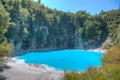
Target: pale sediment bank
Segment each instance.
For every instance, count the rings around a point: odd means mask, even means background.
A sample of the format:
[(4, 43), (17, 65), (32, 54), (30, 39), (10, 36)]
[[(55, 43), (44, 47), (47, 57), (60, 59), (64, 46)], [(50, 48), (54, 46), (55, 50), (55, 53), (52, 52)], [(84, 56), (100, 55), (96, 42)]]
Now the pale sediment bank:
[(97, 48), (95, 49), (91, 49), (87, 51), (99, 52), (104, 53), (107, 51), (101, 48)]
[[(3, 80), (61, 80), (63, 76), (64, 72), (63, 74), (63, 71), (59, 71), (52, 68), (48, 67), (44, 65), (37, 65), (33, 64), (35, 65), (30, 64), (32, 65), (25, 64), (23, 60), (16, 60), (15, 58), (11, 58), (13, 59), (10, 59), (8, 63), (6, 64), (9, 68), (8, 69), (4, 69), (4, 70), (0, 72), (0, 77), (4, 77), (4, 78)], [(1, 80), (3, 79), (1, 78), (0, 80)]]

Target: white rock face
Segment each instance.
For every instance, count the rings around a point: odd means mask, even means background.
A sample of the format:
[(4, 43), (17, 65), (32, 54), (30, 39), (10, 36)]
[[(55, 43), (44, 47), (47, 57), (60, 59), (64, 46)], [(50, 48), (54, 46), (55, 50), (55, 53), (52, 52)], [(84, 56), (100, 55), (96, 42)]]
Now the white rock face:
[(20, 50), (22, 46), (22, 41), (19, 41), (19, 43), (17, 43), (16, 48), (16, 50)]
[(83, 43), (84, 43), (82, 39), (78, 37), (76, 37), (75, 42), (75, 48), (78, 49), (83, 49)]

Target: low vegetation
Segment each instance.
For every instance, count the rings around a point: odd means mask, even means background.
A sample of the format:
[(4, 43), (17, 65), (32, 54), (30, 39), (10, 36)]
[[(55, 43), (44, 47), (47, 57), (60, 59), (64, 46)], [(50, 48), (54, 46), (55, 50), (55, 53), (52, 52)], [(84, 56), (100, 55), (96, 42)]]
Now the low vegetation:
[(3, 63), (6, 58), (7, 60), (7, 58), (10, 54), (11, 53), (12, 53), (13, 46), (6, 41), (5, 41), (1, 43), (0, 46), (0, 64), (2, 64)]

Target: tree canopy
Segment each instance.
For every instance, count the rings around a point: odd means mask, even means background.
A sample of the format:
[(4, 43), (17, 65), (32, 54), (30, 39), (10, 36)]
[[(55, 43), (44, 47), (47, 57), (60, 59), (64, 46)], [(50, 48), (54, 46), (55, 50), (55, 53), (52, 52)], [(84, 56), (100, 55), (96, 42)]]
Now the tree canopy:
[(10, 52), (11, 54), (13, 47), (12, 49), (12, 45), (8, 44), (8, 43), (4, 35), (7, 31), (7, 27), (8, 29), (10, 19), (9, 14), (4, 8), (2, 4), (0, 2), (0, 65), (2, 61), (3, 61), (4, 57), (9, 56)]

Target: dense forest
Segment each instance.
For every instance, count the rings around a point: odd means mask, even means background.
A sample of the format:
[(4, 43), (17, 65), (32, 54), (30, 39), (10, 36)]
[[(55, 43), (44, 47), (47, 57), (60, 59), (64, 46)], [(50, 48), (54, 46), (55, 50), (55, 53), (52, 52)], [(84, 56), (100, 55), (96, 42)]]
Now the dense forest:
[(52, 48), (75, 48), (84, 49), (95, 48), (101, 46), (103, 42), (104, 43), (107, 38), (111, 38), (112, 44), (107, 42), (104, 46), (108, 48), (109, 47), (120, 42), (119, 28), (120, 26), (120, 10), (114, 10), (106, 12), (102, 11), (99, 15), (91, 15), (85, 11), (79, 11), (75, 13), (58, 11), (59, 10), (53, 9), (49, 9), (51, 8), (46, 7), (38, 0), (38, 2), (34, 2), (33, 0), (0, 0), (0, 6), (2, 13), (1, 11), (0, 17), (1, 15), (0, 21), (1, 23), (0, 28), (1, 26), (0, 33), (1, 33), (0, 42), (5, 40), (5, 39), (14, 46), (14, 50), (22, 50), (33, 49)]

